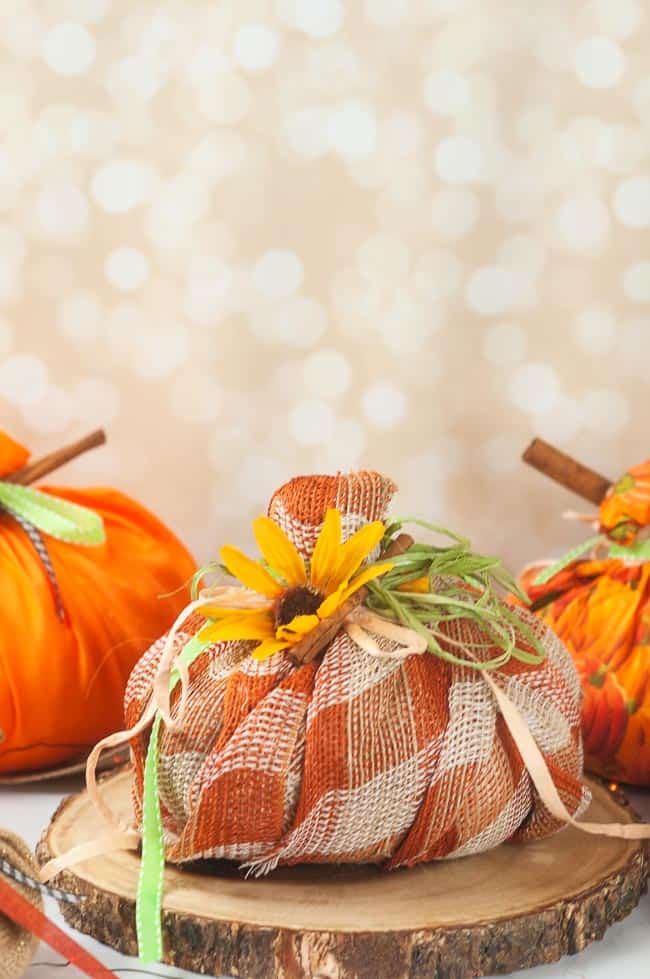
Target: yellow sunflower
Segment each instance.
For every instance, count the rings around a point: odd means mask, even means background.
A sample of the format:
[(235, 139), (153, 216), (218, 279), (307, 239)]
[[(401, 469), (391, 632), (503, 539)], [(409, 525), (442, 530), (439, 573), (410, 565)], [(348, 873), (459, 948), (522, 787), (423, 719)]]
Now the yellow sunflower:
[(264, 659), (297, 643), (366, 583), (391, 569), (394, 564), (385, 562), (360, 568), (384, 535), (384, 525), (380, 520), (365, 525), (346, 542), (341, 543), (341, 513), (335, 509), (328, 509), (308, 567), (296, 547), (272, 519), (262, 516), (253, 522), (255, 538), (270, 571), (262, 562), (251, 559), (236, 548), (228, 545), (221, 548), (220, 557), (229, 573), (249, 589), (268, 600), (251, 608), (204, 607), (200, 612), (212, 621), (198, 634), (202, 641), (255, 640), (260, 642), (251, 655), (258, 659)]

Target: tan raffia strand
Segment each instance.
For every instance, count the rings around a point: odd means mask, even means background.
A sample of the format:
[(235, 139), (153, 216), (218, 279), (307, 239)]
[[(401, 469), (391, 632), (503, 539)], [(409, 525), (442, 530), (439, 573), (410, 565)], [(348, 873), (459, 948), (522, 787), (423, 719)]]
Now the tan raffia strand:
[[(33, 959), (39, 940), (7, 917), (0, 914), (0, 979), (18, 979), (23, 976)], [(0, 860), (6, 860), (17, 870), (34, 879), (39, 878), (39, 869), (29, 847), (20, 837), (8, 831), (0, 830)], [(42, 910), (43, 904), (41, 894), (31, 887), (12, 881), (12, 885), (35, 906)]]

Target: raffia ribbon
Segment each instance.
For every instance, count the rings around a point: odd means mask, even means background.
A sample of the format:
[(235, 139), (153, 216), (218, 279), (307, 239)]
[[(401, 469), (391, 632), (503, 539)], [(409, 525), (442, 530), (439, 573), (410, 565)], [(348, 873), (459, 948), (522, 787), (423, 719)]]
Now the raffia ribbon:
[[(188, 679), (188, 666), (176, 651), (178, 634), (187, 618), (202, 607), (227, 600), (235, 607), (248, 608), (258, 599), (245, 589), (220, 587), (207, 590), (181, 613), (169, 632), (153, 683), (151, 700), (139, 721), (130, 729), (107, 737), (95, 747), (87, 762), (87, 782), (88, 794), (111, 828), (107, 833), (78, 846), (46, 864), (41, 870), (41, 879), (49, 880), (64, 869), (88, 859), (118, 849), (138, 849), (141, 837), (133, 828), (119, 821), (100, 793), (96, 779), (97, 762), (103, 751), (123, 744), (145, 731), (159, 712), (164, 723), (176, 729), (182, 727)], [(586, 833), (632, 840), (650, 839), (650, 824), (595, 823), (576, 820), (566, 807), (558, 792), (543, 755), (537, 744), (523, 715), (486, 670), (479, 670), (478, 674), (490, 688), (541, 801), (557, 820)], [(426, 652), (426, 640), (417, 631), (395, 624), (362, 606), (351, 612), (343, 624), (345, 631), (366, 653), (380, 659), (403, 659), (411, 655), (421, 655)], [(182, 687), (177, 714), (172, 719), (170, 708), (170, 690), (175, 673)], [(385, 638), (399, 647), (391, 650), (382, 649), (376, 638)]]

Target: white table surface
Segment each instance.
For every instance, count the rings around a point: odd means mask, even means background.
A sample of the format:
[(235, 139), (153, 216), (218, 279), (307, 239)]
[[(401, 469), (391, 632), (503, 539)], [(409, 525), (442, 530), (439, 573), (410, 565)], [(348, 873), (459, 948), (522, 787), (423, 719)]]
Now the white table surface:
[[(650, 896), (645, 896), (635, 911), (624, 921), (612, 927), (601, 942), (594, 943), (578, 956), (566, 957), (559, 963), (513, 974), (520, 979), (650, 979)], [(0, 787), (0, 826), (19, 832), (33, 847), (63, 796), (80, 790), (81, 779), (68, 779), (52, 783), (12, 788)], [(85, 936), (74, 933), (77, 940), (91, 951), (104, 964), (120, 977), (131, 979), (140, 976), (188, 977), (195, 974), (164, 966), (146, 966), (134, 959), (121, 956)], [(72, 979), (80, 974), (72, 966), (65, 968), (63, 961), (46, 946), (41, 946), (25, 979)], [(635, 809), (650, 821), (650, 792), (629, 792)], [(56, 922), (67, 929), (54, 902), (47, 900), (47, 911)]]

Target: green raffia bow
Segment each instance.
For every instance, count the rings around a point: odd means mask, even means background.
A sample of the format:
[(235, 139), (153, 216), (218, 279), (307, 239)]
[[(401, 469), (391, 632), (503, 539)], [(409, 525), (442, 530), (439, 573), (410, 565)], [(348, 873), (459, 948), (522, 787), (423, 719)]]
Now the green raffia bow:
[[(527, 625), (500, 597), (503, 591), (511, 592), (528, 605), (528, 599), (496, 558), (479, 555), (471, 551), (469, 541), (435, 525), (418, 520), (405, 518), (394, 520), (387, 528), (381, 547), (384, 552), (405, 523), (411, 523), (451, 539), (452, 544), (444, 546), (415, 543), (404, 553), (391, 559), (394, 568), (383, 576), (368, 583), (367, 607), (389, 620), (413, 629), (426, 638), (428, 651), (450, 664), (482, 670), (500, 669), (512, 658), (527, 664), (539, 664), (546, 658), (543, 646)], [(136, 904), (136, 920), (139, 955), (143, 962), (160, 962), (163, 955), (162, 908), (165, 850), (158, 786), (158, 755), (161, 715), (157, 713), (152, 725), (144, 771), (141, 865)], [(450, 648), (463, 647), (440, 627), (459, 619), (476, 623), (485, 639), (472, 644), (473, 659), (450, 652)], [(188, 668), (211, 643), (195, 636), (186, 645), (178, 657)], [(192, 581), (192, 597), (196, 599), (201, 580), (206, 573), (225, 569), (216, 562), (199, 570)], [(408, 592), (408, 583), (424, 576), (429, 580), (429, 592)], [(173, 670), (169, 689), (174, 689), (179, 681), (178, 671)], [(486, 655), (496, 649), (496, 655)]]
[(105, 533), (102, 518), (90, 509), (21, 485), (0, 480), (0, 505), (13, 516), (50, 536), (65, 542), (79, 545), (96, 546), (103, 544), (105, 540)]
[(616, 543), (611, 543), (603, 533), (586, 540), (569, 551), (542, 571), (533, 581), (533, 586), (541, 586), (547, 583), (556, 575), (576, 560), (599, 545), (605, 545), (609, 543), (607, 557), (613, 559), (620, 559), (635, 562), (641, 562), (650, 560), (650, 540), (638, 540), (627, 546)]

